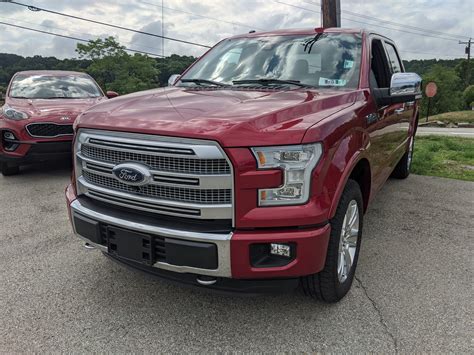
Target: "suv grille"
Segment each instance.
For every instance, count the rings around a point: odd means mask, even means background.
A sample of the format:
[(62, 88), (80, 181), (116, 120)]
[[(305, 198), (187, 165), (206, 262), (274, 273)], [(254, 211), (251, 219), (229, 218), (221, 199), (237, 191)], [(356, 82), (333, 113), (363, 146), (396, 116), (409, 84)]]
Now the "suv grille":
[(44, 123), (30, 123), (26, 128), (29, 134), (34, 137), (54, 137), (68, 135), (73, 135), (73, 128), (72, 124), (66, 124)]
[[(188, 218), (215, 220), (232, 220), (233, 184), (232, 169), (223, 152), (216, 143), (208, 141), (124, 133), (120, 132), (107, 132), (87, 130), (80, 130), (76, 139), (76, 175), (79, 194), (84, 194), (93, 199), (131, 209)], [(139, 186), (123, 181), (114, 174), (114, 168), (118, 165), (137, 164), (149, 172), (150, 179), (145, 185)]]

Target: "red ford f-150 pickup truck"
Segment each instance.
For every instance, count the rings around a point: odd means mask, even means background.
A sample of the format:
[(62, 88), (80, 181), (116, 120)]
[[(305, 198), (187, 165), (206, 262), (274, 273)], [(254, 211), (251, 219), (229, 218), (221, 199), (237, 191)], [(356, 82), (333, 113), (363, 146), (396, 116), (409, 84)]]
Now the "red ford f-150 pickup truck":
[[(0, 108), (0, 172), (4, 175), (10, 175), (17, 174), (21, 165), (40, 162), (48, 160), (67, 159), (71, 157), (74, 121), (81, 112), (105, 99), (105, 95), (95, 81), (88, 74), (77, 72), (51, 70), (53, 71), (25, 71), (16, 73), (11, 80), (7, 90), (4, 106)], [(108, 91), (106, 96), (113, 97), (118, 96), (115, 92)]]
[(74, 232), (85, 240), (87, 246), (97, 248), (118, 262), (168, 279), (215, 289), (256, 293), (302, 287), (306, 294), (327, 302), (339, 301), (348, 291), (353, 279), (360, 250), (364, 212), (376, 193), (390, 175), (400, 178), (408, 177), (419, 113), (417, 103), (421, 95), (421, 79), (417, 74), (405, 73), (395, 45), (390, 39), (365, 30), (319, 29), (287, 30), (264, 33), (251, 33), (223, 40), (205, 54), (181, 75), (170, 78), (170, 87), (135, 93), (97, 105), (83, 113), (75, 124), (73, 180), (65, 191)]

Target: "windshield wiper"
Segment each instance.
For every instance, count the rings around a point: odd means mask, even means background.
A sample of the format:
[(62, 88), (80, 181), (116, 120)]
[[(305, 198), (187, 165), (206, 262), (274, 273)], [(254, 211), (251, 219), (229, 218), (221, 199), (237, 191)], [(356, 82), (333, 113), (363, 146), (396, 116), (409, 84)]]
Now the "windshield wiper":
[(233, 81), (233, 84), (257, 84), (266, 85), (277, 84), (294, 85), (302, 87), (314, 87), (314, 86), (306, 84), (304, 84), (297, 80), (291, 80), (271, 79), (244, 79), (246, 80), (241, 80)]
[(184, 83), (194, 83), (199, 85), (204, 84), (217, 86), (222, 87), (226, 87), (230, 85), (219, 82), (211, 80), (195, 78), (190, 78), (192, 79), (181, 79), (180, 81)]

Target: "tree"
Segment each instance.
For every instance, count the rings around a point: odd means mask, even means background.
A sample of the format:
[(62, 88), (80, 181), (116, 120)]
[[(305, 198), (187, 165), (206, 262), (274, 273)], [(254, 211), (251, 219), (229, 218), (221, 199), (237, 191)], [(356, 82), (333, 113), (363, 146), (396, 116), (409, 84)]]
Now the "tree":
[(474, 85), (470, 85), (472, 86), (469, 86), (464, 90), (463, 95), (464, 101), (467, 107), (470, 109), (474, 106)]
[(197, 58), (190, 56), (181, 56), (174, 54), (170, 56), (163, 58), (156, 58), (157, 64), (160, 71), (159, 80), (161, 86), (166, 86), (168, 82), (169, 77), (174, 74), (180, 74), (192, 64)]
[(458, 75), (462, 80), (466, 87), (470, 85), (474, 85), (474, 61), (469, 62), (465, 59), (464, 58), (455, 68), (456, 72)]
[[(433, 81), (437, 84), (438, 90), (437, 95), (432, 98), (430, 113), (433, 115), (446, 112), (463, 110), (464, 106), (462, 96), (463, 84), (461, 80), (454, 69), (449, 69), (437, 64), (423, 76), (424, 84)], [(428, 100), (425, 96), (422, 101), (422, 115), (426, 114)]]
[(91, 64), (87, 67), (86, 71), (106, 90), (112, 90), (124, 94), (152, 88), (159, 86), (158, 77), (160, 73), (155, 60), (147, 56), (139, 54), (130, 55), (126, 52), (124, 47), (119, 45), (112, 36), (105, 39), (98, 39), (85, 44), (78, 44), (76, 50), (81, 59), (91, 60)]

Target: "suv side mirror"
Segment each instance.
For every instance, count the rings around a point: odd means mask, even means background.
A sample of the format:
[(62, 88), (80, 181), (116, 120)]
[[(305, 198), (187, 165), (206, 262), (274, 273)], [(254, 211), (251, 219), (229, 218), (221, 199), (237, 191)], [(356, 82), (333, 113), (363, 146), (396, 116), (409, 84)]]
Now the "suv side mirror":
[(168, 86), (174, 86), (175, 83), (180, 79), (181, 75), (177, 74), (174, 74), (170, 76), (168, 80)]
[(106, 94), (106, 96), (110, 99), (114, 98), (120, 95), (117, 92), (113, 91), (107, 91)]
[(374, 89), (374, 95), (379, 106), (384, 106), (392, 104), (414, 101), (422, 97), (422, 91), (421, 87), (422, 83), (422, 79), (417, 73), (396, 73), (392, 75), (390, 88)]

